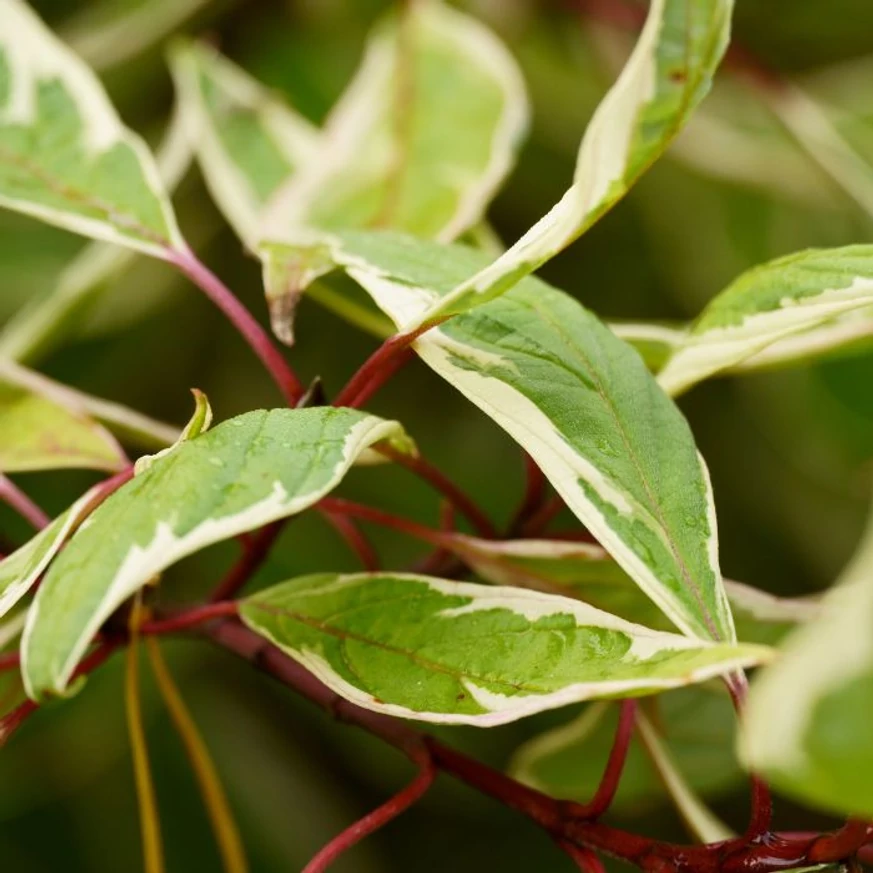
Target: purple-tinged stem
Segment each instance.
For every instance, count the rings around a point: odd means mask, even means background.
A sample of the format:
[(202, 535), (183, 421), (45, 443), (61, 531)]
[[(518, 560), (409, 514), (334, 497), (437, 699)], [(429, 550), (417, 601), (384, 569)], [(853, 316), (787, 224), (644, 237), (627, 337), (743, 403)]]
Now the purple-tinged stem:
[(51, 520), (45, 512), (30, 498), (10, 480), (4, 475), (0, 473), (0, 500), (8, 505), (37, 530), (41, 530), (49, 525)]
[(267, 369), (289, 406), (294, 407), (305, 392), (303, 385), (272, 341), (267, 332), (222, 281), (204, 265), (189, 251), (180, 251), (173, 254), (169, 260), (194, 283), (224, 314), (245, 340)]

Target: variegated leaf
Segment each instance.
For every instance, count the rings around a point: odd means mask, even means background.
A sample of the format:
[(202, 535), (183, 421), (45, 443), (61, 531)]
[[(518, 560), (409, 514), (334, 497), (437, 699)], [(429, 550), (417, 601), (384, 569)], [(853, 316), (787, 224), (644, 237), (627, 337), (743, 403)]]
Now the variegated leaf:
[[(704, 684), (668, 692), (643, 703), (649, 714), (648, 723), (657, 723), (660, 743), (689, 790), (707, 799), (723, 796), (746, 779), (734, 751), (736, 719), (730, 699), (724, 688)], [(598, 702), (587, 708), (572, 721), (534, 737), (518, 749), (510, 765), (510, 773), (522, 782), (551, 796), (584, 803), (591, 799), (597, 789), (615, 734), (618, 718), (618, 707)], [(633, 738), (612, 809), (617, 812), (640, 814), (667, 799), (671, 795), (662, 783), (657, 764), (651, 760), (641, 734)]]
[(328, 121), (318, 158), (279, 192), (268, 210), (260, 235), (264, 241), (289, 243), (283, 262), (266, 270), (266, 285), (276, 333), (287, 340), (294, 301), (311, 280), (328, 269), (312, 230), (378, 227), (398, 229), (423, 237), (452, 240), (478, 222), (514, 162), (516, 151), (527, 126), (528, 108), (524, 84), (515, 62), (497, 38), (480, 23), (437, 0), (422, 0), (406, 5), (404, 14), (384, 20), (371, 37), (361, 69)]
[(125, 441), (150, 450), (160, 450), (176, 441), (180, 429), (153, 419), (120, 404), (94, 397), (52, 380), (37, 372), (0, 357), (0, 386), (5, 385), (13, 387), (21, 391), (45, 397), (62, 406), (99, 422)]
[(568, 246), (623, 197), (640, 176), (665, 151), (707, 93), (729, 39), (733, 0), (653, 0), (644, 29), (623, 71), (598, 108), (582, 140), (573, 184), (554, 208), (501, 257), (447, 293), (415, 323), (403, 325), (409, 329), (439, 317), (457, 313), (496, 297)]
[[(443, 545), (457, 555), (481, 577), (494, 584), (519, 586), (574, 597), (637, 624), (660, 630), (672, 629), (669, 620), (607, 553), (604, 549), (596, 544), (542, 540), (493, 541), (462, 535), (454, 535), (443, 539)], [(734, 619), (738, 638), (745, 642), (774, 644), (796, 625), (814, 619), (820, 612), (819, 602), (806, 598), (782, 598), (732, 580), (724, 580), (724, 586)]]
[(64, 693), (75, 667), (97, 630), (120, 604), (168, 566), (199, 549), (307, 509), (337, 485), (362, 450), (384, 439), (407, 451), (408, 444), (399, 425), (354, 410), (315, 408), (296, 410), (255, 411), (230, 420), (152, 460), (141, 473), (106, 500), (53, 563), (36, 596), (22, 640), (22, 672), (28, 694), (35, 699)]
[(740, 751), (747, 764), (766, 777), (779, 790), (800, 801), (839, 814), (851, 815), (866, 819), (873, 817), (873, 787), (868, 776), (873, 770), (873, 747), (870, 742), (870, 726), (873, 715), (873, 637), (869, 631), (873, 618), (873, 520), (858, 551), (834, 589), (823, 599), (821, 617), (787, 638), (777, 662), (754, 680), (744, 720)]
[(639, 696), (701, 681), (768, 658), (769, 649), (760, 646), (713, 643), (645, 629), (571, 599), (517, 589), (492, 587), (403, 574), (319, 574), (291, 580), (248, 598), (241, 606), (242, 620), (308, 669), (339, 695), (365, 708), (391, 715), (440, 723), (490, 726), (510, 722), (543, 710), (594, 697)]
[(99, 489), (94, 487), (50, 524), (20, 548), (0, 561), (0, 616), (4, 615), (23, 597), (42, 574), (74, 530), (87, 516), (99, 497)]
[(816, 341), (814, 330), (835, 329), (836, 320), (855, 310), (873, 306), (873, 246), (859, 245), (836, 249), (813, 249), (778, 259), (745, 273), (709, 304), (659, 374), (658, 381), (668, 392), (675, 394), (716, 373), (747, 361), (764, 360), (772, 348), (782, 347), (786, 356), (798, 356), (798, 346)]
[(301, 165), (310, 161), (319, 153), (320, 133), (315, 127), (292, 109), (279, 97), (208, 45), (191, 43), (178, 46), (171, 56), (173, 75), (190, 137), (212, 196), (242, 241), (250, 248), (256, 247), (264, 205)]
[(208, 5), (212, 0), (104, 0), (89, 4), (63, 28), (63, 38), (95, 71), (109, 69), (141, 54), (159, 43)]
[(685, 327), (667, 325), (656, 323), (632, 322), (615, 322), (608, 325), (617, 336), (635, 348), (650, 370), (656, 372), (663, 368), (670, 357), (683, 342), (686, 331)]
[[(86, 245), (63, 270), (49, 293), (28, 303), (9, 320), (0, 331), (0, 358), (6, 357), (22, 362), (30, 362), (44, 355), (58, 343), (60, 335), (68, 339), (112, 282), (118, 279), (138, 259), (134, 250), (99, 241)], [(180, 111), (177, 105), (156, 155), (158, 170), (166, 188), (171, 191), (179, 184), (190, 166), (192, 154)]]
[(127, 246), (157, 257), (168, 257), (171, 250), (185, 247), (153, 160), (142, 140), (123, 125), (93, 72), (47, 29), (23, 0), (0, 0), (0, 169), (0, 204), (81, 234)]
[(111, 470), (119, 470), (125, 463), (124, 453), (111, 435), (87, 414), (83, 407), (61, 392), (55, 392), (42, 383), (28, 384), (4, 378), (4, 368), (0, 364), (0, 472), (22, 472), (69, 468)]
[[(735, 640), (734, 628), (719, 571), (716, 520), (708, 474), (685, 419), (648, 372), (640, 357), (575, 300), (535, 278), (527, 278), (501, 297), (423, 333), (413, 346), (423, 360), (507, 431), (533, 457), (565, 502), (629, 575), (682, 631), (703, 638)], [(412, 321), (483, 262), (481, 253), (458, 245), (442, 246), (396, 234), (346, 233), (329, 236), (332, 260), (344, 267), (398, 325)]]

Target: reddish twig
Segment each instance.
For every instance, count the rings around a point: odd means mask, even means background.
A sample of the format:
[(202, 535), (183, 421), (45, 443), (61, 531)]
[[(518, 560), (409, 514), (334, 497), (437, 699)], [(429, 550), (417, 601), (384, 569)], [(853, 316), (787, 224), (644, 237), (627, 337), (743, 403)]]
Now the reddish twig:
[(364, 363), (353, 375), (337, 396), (332, 405), (358, 408), (375, 394), (411, 356), (409, 347), (419, 336), (435, 325), (428, 323), (408, 333), (396, 334), (388, 338)]
[(846, 825), (834, 834), (818, 837), (810, 849), (808, 855), (810, 861), (816, 863), (835, 857), (848, 858), (858, 853), (860, 849), (868, 843), (873, 835), (873, 827), (868, 821), (850, 819)]
[[(633, 864), (646, 871), (662, 871), (672, 873), (769, 873), (808, 865), (808, 854), (821, 838), (793, 839), (774, 834), (751, 842), (741, 838), (704, 846), (671, 844), (640, 836), (578, 816), (573, 805), (553, 799), (415, 730), (404, 721), (359, 707), (339, 697), (299, 664), (243, 625), (232, 621), (206, 627), (207, 633), (220, 646), (239, 655), (340, 720), (359, 727), (398, 749), (417, 763), (426, 752), (436, 768), (525, 815), (561, 842), (608, 854)], [(845, 845), (825, 844), (817, 863), (829, 863), (844, 860)]]
[(393, 514), (377, 508), (358, 503), (342, 498), (326, 497), (319, 502), (318, 507), (330, 514), (348, 516), (371, 522), (406, 534), (434, 545), (440, 547), (446, 543), (448, 535), (443, 532), (418, 523), (404, 517)]
[(535, 516), (544, 504), (546, 493), (546, 479), (542, 471), (531, 456), (525, 451), (524, 455), (525, 475), (525, 490), (522, 501), (511, 522), (508, 531), (510, 537), (518, 535), (525, 530), (529, 519)]
[[(441, 570), (445, 570), (447, 563), (456, 560), (451, 551), (445, 546), (437, 546), (437, 548), (418, 562), (414, 568), (416, 572), (427, 574), (439, 574)], [(455, 511), (451, 504), (444, 500), (440, 507), (440, 531), (451, 535), (455, 530)]]
[(565, 852), (576, 864), (579, 870), (583, 873), (606, 873), (605, 867), (596, 854), (591, 850), (585, 847), (581, 847), (565, 841), (558, 841), (558, 844)]
[(416, 777), (412, 782), (387, 802), (357, 822), (334, 839), (317, 854), (304, 869), (302, 873), (322, 873), (338, 858), (363, 839), (388, 824), (420, 800), (433, 784), (437, 771), (430, 760), (426, 759), (422, 764)]
[(37, 704), (31, 700), (25, 700), (0, 719), (0, 748), (5, 745), (14, 732), (23, 724), (25, 720), (39, 708)]
[(413, 456), (399, 452), (388, 446), (379, 447), (378, 451), (399, 465), (402, 466), (428, 483), (448, 500), (460, 514), (464, 516), (481, 536), (491, 539), (496, 538), (496, 530), (484, 512), (465, 493), (437, 468), (419, 456)]
[(0, 672), (4, 672), (16, 668), (20, 665), (20, 651), (12, 651), (0, 655)]
[[(753, 772), (750, 776), (751, 788), (751, 811), (750, 820), (745, 835), (747, 840), (752, 841), (760, 838), (769, 832), (772, 820), (772, 798), (768, 784), (758, 775)], [(748, 692), (748, 681), (745, 675), (741, 672), (724, 679), (738, 716), (741, 718)]]
[(266, 526), (253, 536), (243, 543), (243, 554), (218, 584), (210, 596), (210, 602), (215, 603), (233, 599), (239, 591), (259, 568), (268, 556), (271, 548), (281, 532), (287, 519), (283, 519)]
[(537, 511), (530, 516), (520, 531), (524, 536), (533, 537), (540, 535), (561, 511), (565, 505), (563, 498), (559, 495), (554, 495), (541, 505)]
[(635, 726), (637, 707), (637, 700), (624, 700), (621, 704), (619, 720), (605, 769), (595, 795), (587, 804), (574, 807), (575, 814), (587, 819), (595, 820), (602, 816), (610, 807), (618, 789)]
[(172, 254), (169, 260), (197, 286), (223, 313), (244, 339), (269, 372), (288, 405), (294, 407), (305, 392), (304, 387), (267, 333), (246, 308), (218, 277), (199, 261), (191, 251), (186, 249)]
[(359, 560), (365, 570), (372, 572), (380, 569), (380, 559), (373, 546), (358, 526), (345, 514), (322, 509), (321, 514), (325, 519), (339, 534)]
[(238, 604), (234, 601), (220, 601), (186, 609), (173, 615), (143, 622), (138, 629), (141, 635), (158, 635), (183, 631), (196, 627), (210, 621), (238, 616)]
[(51, 520), (47, 514), (26, 494), (4, 475), (0, 472), (0, 501), (4, 502), (33, 527), (38, 530), (42, 530), (50, 524)]

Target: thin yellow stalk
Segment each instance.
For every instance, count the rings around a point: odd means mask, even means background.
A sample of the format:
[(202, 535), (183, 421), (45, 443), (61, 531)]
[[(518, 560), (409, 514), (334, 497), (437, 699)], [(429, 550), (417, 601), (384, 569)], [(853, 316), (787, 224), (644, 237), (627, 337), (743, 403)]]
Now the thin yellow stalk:
[(130, 641), (126, 654), (125, 691), (126, 717), (132, 752), (135, 781), (139, 810), (145, 873), (164, 873), (165, 869), (159, 817), (143, 724), (141, 698), (139, 682), (139, 658), (138, 629), (141, 619), (141, 605), (138, 597), (130, 618)]
[(215, 767), (207, 748), (189, 712), (164, 660), (157, 640), (150, 636), (145, 641), (157, 685), (176, 729), (182, 741), (200, 790), (218, 846), (225, 873), (249, 873), (241, 839)]

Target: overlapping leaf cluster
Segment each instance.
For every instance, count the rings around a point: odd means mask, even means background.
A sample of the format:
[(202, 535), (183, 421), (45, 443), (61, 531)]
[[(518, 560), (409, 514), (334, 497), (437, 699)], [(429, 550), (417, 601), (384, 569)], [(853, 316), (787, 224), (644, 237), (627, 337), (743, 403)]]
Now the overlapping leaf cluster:
[[(216, 51), (201, 44), (178, 44), (171, 53), (181, 126), (219, 207), (250, 252), (261, 258), (274, 330), (290, 343), (295, 303), (304, 291), (366, 329), (410, 335), (419, 358), (492, 419), (524, 449), (599, 546), (583, 547), (546, 541), (493, 542), (457, 535), (444, 544), (481, 578), (478, 583), (391, 572), (342, 576), (330, 571), (293, 580), (243, 600), (240, 617), (345, 698), (371, 709), (426, 721), (491, 725), (587, 699), (653, 695), (767, 662), (787, 627), (804, 622), (754, 688), (742, 748), (745, 761), (788, 791), (837, 811), (873, 816), (866, 737), (873, 658), (865, 627), (873, 594), (868, 548), (845, 581), (822, 604), (782, 600), (721, 578), (714, 495), (691, 429), (671, 396), (719, 373), (751, 369), (830, 350), (858, 336), (858, 322), (873, 312), (873, 246), (794, 254), (742, 275), (687, 328), (632, 325), (611, 329), (576, 299), (530, 275), (605, 215), (676, 138), (708, 91), (728, 43), (732, 0), (654, 0), (636, 46), (582, 138), (575, 179), (556, 206), (502, 255), (476, 246), (488, 206), (512, 166), (529, 117), (522, 78), (509, 52), (483, 25), (436, 0), (422, 0), (377, 25), (358, 73), (321, 130)], [(345, 407), (253, 411), (207, 430), (203, 419), (175, 441), (163, 426), (60, 388), (8, 361), (0, 363), (0, 473), (71, 466), (118, 471), (126, 459), (106, 427), (164, 450), (138, 462), (130, 480), (106, 499), (92, 492), (0, 564), (0, 611), (12, 609), (41, 577), (21, 638), (22, 676), (33, 699), (68, 693), (78, 663), (107, 619), (169, 566), (192, 552), (304, 511), (329, 494), (367, 450), (390, 442), (396, 452), (415, 452), (399, 423)], [(0, 0), (0, 204), (92, 238), (184, 266), (193, 257), (176, 221), (158, 166), (139, 137), (123, 126), (93, 73), (18, 0)], [(541, 739), (519, 755), (519, 773), (550, 791), (579, 795), (555, 761), (596, 733), (605, 704), (570, 729)], [(57, 290), (58, 305), (81, 297), (124, 264), (101, 247), (84, 282)], [(368, 293), (378, 310), (363, 308), (328, 283), (341, 269)], [(672, 765), (652, 719), (641, 726), (662, 776)], [(704, 712), (713, 692), (705, 686), (677, 692)], [(182, 147), (163, 176), (177, 179), (188, 152)], [(723, 781), (691, 788), (717, 791)]]

